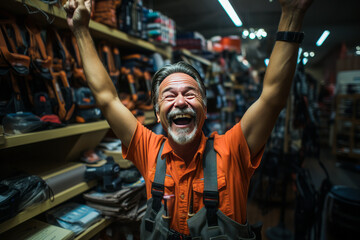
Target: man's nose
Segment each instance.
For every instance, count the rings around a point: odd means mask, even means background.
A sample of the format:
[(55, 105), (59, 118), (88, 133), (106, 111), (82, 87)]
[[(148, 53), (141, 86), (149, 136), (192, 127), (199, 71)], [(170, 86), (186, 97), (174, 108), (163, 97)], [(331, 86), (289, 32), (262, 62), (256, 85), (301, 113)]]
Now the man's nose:
[(186, 101), (183, 95), (181, 94), (180, 94), (176, 97), (174, 106), (180, 108), (185, 108), (187, 104), (186, 105)]

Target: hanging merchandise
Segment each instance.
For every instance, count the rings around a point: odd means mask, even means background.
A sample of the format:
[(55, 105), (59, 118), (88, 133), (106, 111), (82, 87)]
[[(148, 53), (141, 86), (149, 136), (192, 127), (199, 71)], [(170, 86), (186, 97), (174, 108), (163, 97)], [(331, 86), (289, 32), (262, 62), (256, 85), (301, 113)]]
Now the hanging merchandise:
[(73, 73), (72, 71), (72, 67), (75, 61), (65, 45), (64, 40), (61, 38), (59, 33), (56, 28), (52, 27), (48, 27), (46, 30), (46, 48), (47, 52), (52, 59), (52, 68), (54, 72), (56, 72), (65, 71), (67, 79), (71, 79)]
[(121, 71), (123, 75), (127, 80), (128, 84), (128, 88), (131, 94), (131, 97), (135, 104), (135, 108), (141, 110), (152, 110), (153, 108), (150, 97), (151, 97), (151, 85), (152, 77), (153, 65), (149, 58), (143, 55), (139, 54), (131, 54), (123, 57)]
[(76, 109), (75, 114), (76, 122), (81, 123), (83, 123), (95, 121), (99, 120), (102, 116), (100, 109), (96, 107), (96, 103), (93, 95), (90, 89), (86, 87), (83, 87), (75, 89)]
[(112, 47), (109, 43), (102, 41), (98, 46), (98, 50), (99, 56), (103, 63), (115, 87), (118, 92), (119, 89), (119, 80), (120, 76), (121, 60), (119, 49), (116, 47)]
[(30, 58), (27, 54), (27, 48), (22, 35), (14, 17), (1, 11), (0, 28), (0, 74), (1, 78), (0, 83), (0, 122), (7, 113), (14, 113), (29, 110), (29, 103), (27, 98), (28, 96), (26, 90), (24, 77), (29, 74)]
[(48, 54), (45, 47), (45, 43), (43, 39), (45, 32), (33, 24), (28, 20), (25, 25), (29, 39), (30, 39), (29, 43), (29, 54), (31, 58), (31, 74), (33, 75), (29, 76), (31, 89), (33, 94), (40, 92), (46, 92), (49, 96), (53, 111), (59, 118), (62, 122), (63, 119), (64, 121), (69, 120), (73, 110), (67, 108), (71, 111), (68, 114), (65, 104), (64, 97), (59, 85), (59, 80), (61, 81), (63, 86), (69, 87), (67, 81), (65, 72), (59, 73), (54, 73), (52, 70), (52, 58)]
[(1, 53), (0, 58), (0, 75), (4, 75), (11, 70), (18, 75), (22, 75), (23, 76), (29, 74), (30, 57), (26, 55), (28, 49), (24, 41), (23, 35), (22, 35), (14, 17), (2, 11), (0, 13), (1, 18), (0, 21), (1, 32), (0, 30), (0, 49)]
[(72, 75), (70, 79), (69, 80), (70, 84), (73, 88), (86, 87), (87, 85), (86, 78), (84, 73), (81, 59), (80, 54), (77, 43), (75, 37), (69, 32), (67, 32), (63, 34), (63, 42), (66, 48), (74, 60), (71, 69)]
[(115, 28), (117, 27), (116, 13), (116, 9), (118, 8), (121, 3), (121, 0), (94, 0), (93, 3), (92, 15), (91, 18), (95, 21), (102, 23), (110, 27)]

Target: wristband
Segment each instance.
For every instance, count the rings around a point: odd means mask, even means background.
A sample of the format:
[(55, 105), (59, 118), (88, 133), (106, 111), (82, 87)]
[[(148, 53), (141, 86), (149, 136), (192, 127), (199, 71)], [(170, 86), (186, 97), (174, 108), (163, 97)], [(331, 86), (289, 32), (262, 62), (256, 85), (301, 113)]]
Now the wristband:
[(288, 32), (282, 31), (284, 32), (277, 32), (276, 37), (276, 41), (282, 41), (298, 43), (301, 44), (304, 38), (304, 33), (302, 32)]

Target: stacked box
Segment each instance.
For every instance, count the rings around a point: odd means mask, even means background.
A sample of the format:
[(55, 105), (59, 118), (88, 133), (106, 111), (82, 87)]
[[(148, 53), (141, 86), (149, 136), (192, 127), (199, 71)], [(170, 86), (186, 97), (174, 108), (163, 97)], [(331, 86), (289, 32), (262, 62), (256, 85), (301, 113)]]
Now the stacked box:
[(175, 22), (171, 19), (164, 15), (159, 12), (151, 10), (152, 9), (145, 9), (144, 12), (146, 24), (147, 34), (148, 39), (154, 41), (162, 43), (169, 44), (174, 46), (175, 44), (175, 37), (176, 33), (175, 26)]
[(186, 32), (182, 33), (178, 33), (176, 37), (176, 45), (175, 49), (180, 49), (199, 50), (206, 50), (207, 44), (205, 38), (200, 33), (196, 32)]

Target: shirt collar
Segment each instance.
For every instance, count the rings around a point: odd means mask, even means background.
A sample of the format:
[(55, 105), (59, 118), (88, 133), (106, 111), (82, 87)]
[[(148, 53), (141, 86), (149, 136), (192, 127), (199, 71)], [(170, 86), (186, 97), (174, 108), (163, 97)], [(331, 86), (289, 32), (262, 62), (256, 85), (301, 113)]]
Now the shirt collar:
[[(202, 159), (202, 155), (203, 155), (205, 149), (207, 138), (207, 136), (206, 138), (203, 132), (202, 132), (200, 144), (196, 153), (193, 159)], [(174, 151), (171, 146), (167, 137), (164, 144), (164, 146), (161, 157), (163, 160), (169, 154), (175, 154)]]

